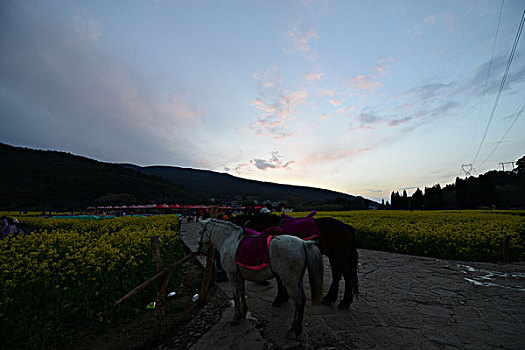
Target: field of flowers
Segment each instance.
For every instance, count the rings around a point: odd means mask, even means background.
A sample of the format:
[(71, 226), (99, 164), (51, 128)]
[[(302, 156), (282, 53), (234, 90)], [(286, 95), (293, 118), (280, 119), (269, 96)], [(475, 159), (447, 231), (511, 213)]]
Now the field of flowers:
[[(503, 260), (504, 241), (508, 236), (509, 244), (509, 257), (511, 261), (525, 261), (525, 211), (509, 211), (487, 210), (485, 211), (374, 211), (318, 212), (314, 218), (329, 216), (351, 225), (356, 229), (356, 240), (359, 248), (363, 248), (408, 254), (458, 260), (495, 262)], [(293, 213), (294, 216), (301, 217), (309, 213)]]
[[(186, 255), (180, 235), (180, 224), (177, 216), (159, 216), (146, 218), (128, 217), (92, 221), (19, 217), (19, 226), (31, 234), (9, 237), (0, 241), (0, 325), (0, 348), (52, 348), (58, 344), (75, 344), (78, 340), (77, 331), (83, 322), (95, 319), (101, 322), (110, 322), (135, 313), (155, 297), (155, 287), (151, 286), (128, 303), (120, 312), (116, 313), (113, 306), (114, 302), (139, 284), (156, 273), (151, 251), (151, 236), (160, 236), (161, 255), (166, 265)], [(178, 271), (176, 271), (170, 283), (176, 283)]]

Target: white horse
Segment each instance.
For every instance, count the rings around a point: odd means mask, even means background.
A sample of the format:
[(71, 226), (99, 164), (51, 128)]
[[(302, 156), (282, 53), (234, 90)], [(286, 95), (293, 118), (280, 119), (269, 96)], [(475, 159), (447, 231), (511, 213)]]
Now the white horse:
[(235, 306), (235, 312), (231, 324), (235, 325), (240, 323), (241, 318), (246, 317), (247, 309), (245, 297), (244, 280), (263, 282), (275, 277), (283, 284), (293, 301), (294, 309), (294, 315), (292, 327), (288, 333), (288, 337), (297, 337), (303, 332), (303, 324), (305, 301), (303, 282), (304, 273), (307, 267), (310, 282), (312, 298), (312, 304), (319, 304), (322, 298), (323, 288), (323, 268), (322, 257), (318, 248), (313, 241), (304, 241), (294, 236), (280, 235), (271, 240), (269, 247), (269, 254), (270, 264), (266, 267), (257, 270), (253, 270), (236, 264), (235, 260), (237, 248), (243, 237), (243, 228), (229, 222), (214, 219), (200, 220), (202, 226), (201, 241), (201, 248), (207, 249), (211, 246), (219, 251), (221, 263), (228, 276), (233, 288), (233, 295)]

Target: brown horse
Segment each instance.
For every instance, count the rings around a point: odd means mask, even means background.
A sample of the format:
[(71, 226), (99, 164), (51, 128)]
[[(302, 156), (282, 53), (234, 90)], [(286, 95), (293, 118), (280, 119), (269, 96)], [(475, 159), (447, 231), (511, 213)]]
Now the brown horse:
[[(341, 277), (344, 277), (345, 283), (345, 290), (343, 299), (339, 302), (339, 309), (347, 309), (353, 301), (354, 295), (357, 297), (359, 293), (358, 272), (358, 253), (356, 248), (355, 235), (355, 230), (353, 227), (333, 218), (328, 217), (320, 218), (314, 220), (320, 234), (316, 239), (321, 253), (329, 258), (332, 274), (332, 281), (328, 292), (323, 299), (323, 304), (330, 305), (336, 301), (338, 293)], [(238, 215), (234, 217), (234, 222), (242, 227), (248, 227), (257, 231), (261, 232), (268, 228), (281, 225), (283, 217), (271, 214), (261, 214), (259, 215)], [(272, 305), (279, 306), (288, 300), (288, 295), (277, 278), (278, 288), (278, 294)], [(288, 234), (286, 231), (281, 233)]]

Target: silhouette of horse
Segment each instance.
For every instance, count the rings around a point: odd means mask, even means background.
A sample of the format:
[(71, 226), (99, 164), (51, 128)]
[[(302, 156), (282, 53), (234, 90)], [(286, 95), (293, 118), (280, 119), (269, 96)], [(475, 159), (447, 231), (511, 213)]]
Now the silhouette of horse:
[[(257, 282), (266, 281), (275, 277), (284, 288), (294, 301), (294, 314), (292, 327), (288, 333), (288, 337), (297, 337), (302, 334), (305, 302), (305, 295), (303, 285), (303, 278), (307, 267), (310, 282), (312, 297), (312, 304), (320, 304), (323, 291), (323, 267), (321, 254), (317, 246), (312, 242), (304, 241), (294, 236), (280, 235), (272, 239), (268, 236), (262, 236), (263, 242), (267, 242), (268, 263), (260, 265), (253, 269), (245, 266), (237, 261), (239, 256), (238, 247), (248, 238), (244, 236), (244, 229), (230, 222), (213, 219), (199, 220), (202, 226), (201, 241), (201, 250), (212, 248), (219, 251), (221, 263), (232, 285), (235, 310), (232, 324), (238, 324), (242, 318), (246, 316), (247, 308), (245, 297), (244, 281), (248, 280)], [(242, 251), (243, 255), (251, 256), (254, 250), (250, 251)]]
[[(323, 299), (323, 304), (330, 305), (336, 301), (338, 293), (341, 277), (344, 277), (345, 283), (345, 290), (344, 295), (338, 306), (339, 309), (347, 309), (353, 301), (354, 295), (357, 297), (359, 293), (358, 270), (358, 253), (356, 248), (355, 235), (355, 230), (353, 227), (333, 218), (327, 217), (313, 219), (320, 235), (316, 239), (321, 253), (329, 258), (332, 274), (332, 281), (328, 292)], [(282, 226), (282, 220), (285, 218), (272, 214), (261, 214), (257, 215), (238, 215), (234, 217), (234, 221), (237, 225), (250, 228), (260, 232), (274, 226)], [(278, 298), (274, 302), (274, 306), (279, 306), (288, 300), (285, 292), (278, 290)], [(293, 234), (287, 232), (284, 226), (282, 234)], [(277, 288), (281, 289), (279, 283)]]

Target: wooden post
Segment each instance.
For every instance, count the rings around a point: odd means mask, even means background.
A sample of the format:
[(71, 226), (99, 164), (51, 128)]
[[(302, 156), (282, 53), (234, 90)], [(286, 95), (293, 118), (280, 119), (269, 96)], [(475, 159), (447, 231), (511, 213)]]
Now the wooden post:
[(203, 278), (200, 296), (198, 303), (199, 305), (203, 305), (205, 302), (208, 292), (209, 283), (211, 278), (211, 274), (214, 262), (214, 252), (215, 252), (213, 248), (210, 248), (207, 253), (207, 256), (205, 270)]
[(119, 308), (123, 303), (136, 295), (153, 283), (163, 278), (168, 274), (171, 276), (172, 271), (178, 266), (187, 261), (199, 255), (199, 252), (192, 252), (181, 259), (173, 263), (166, 268), (138, 286), (121, 298), (115, 302), (115, 306)]
[(509, 261), (509, 246), (510, 236), (506, 235), (505, 238), (504, 242), (503, 255), (503, 260), (505, 263)]
[[(165, 333), (165, 329), (164, 320), (165, 311), (166, 289), (174, 269), (170, 269), (159, 281), (157, 290), (155, 310), (154, 312), (155, 326), (155, 336), (160, 337)], [(157, 273), (164, 271), (164, 266), (160, 255), (159, 244), (159, 236), (151, 237), (152, 256), (156, 266)]]

